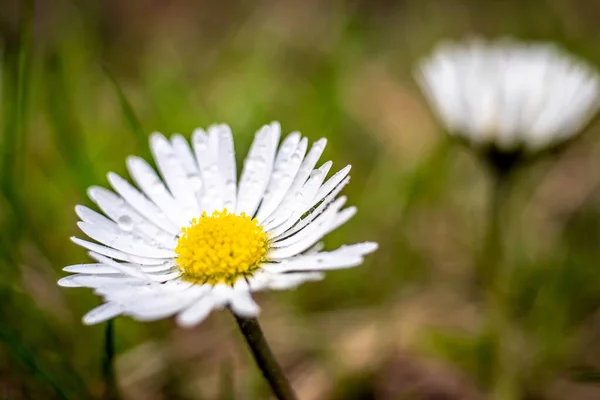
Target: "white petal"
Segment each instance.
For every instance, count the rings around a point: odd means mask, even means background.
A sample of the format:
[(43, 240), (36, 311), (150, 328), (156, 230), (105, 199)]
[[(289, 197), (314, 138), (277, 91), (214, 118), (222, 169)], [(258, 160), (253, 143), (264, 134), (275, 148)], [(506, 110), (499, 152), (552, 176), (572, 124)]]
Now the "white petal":
[(327, 254), (339, 256), (344, 255), (358, 255), (363, 256), (369, 254), (373, 252), (378, 249), (378, 244), (374, 242), (363, 242), (350, 245), (344, 245), (337, 249), (331, 251)]
[(120, 230), (126, 232), (136, 232), (145, 236), (151, 237), (153, 241), (159, 241), (168, 246), (173, 246), (173, 235), (162, 230), (140, 214), (135, 210), (121, 198), (117, 195), (109, 190), (99, 187), (93, 186), (88, 189), (88, 195), (104, 212), (109, 217), (118, 224)]
[(111, 259), (100, 254), (94, 252), (90, 252), (90, 256), (94, 259), (99, 262), (110, 266), (116, 269), (121, 273), (127, 276), (144, 280), (151, 281), (152, 279), (149, 275), (145, 273), (138, 268), (128, 266), (128, 265), (121, 264)]
[(79, 264), (67, 266), (63, 268), (63, 271), (74, 273), (92, 274), (96, 275), (97, 274), (115, 274), (120, 272), (114, 268), (101, 263), (89, 263), (87, 264)]
[(280, 133), (280, 127), (278, 123), (274, 122), (269, 125), (263, 126), (256, 134), (247, 157), (246, 157), (239, 185), (236, 208), (236, 214), (246, 213), (248, 215), (253, 216), (262, 198), (271, 176), (272, 169)]
[(59, 286), (66, 287), (84, 287), (84, 286), (77, 282), (77, 277), (80, 275), (70, 275), (62, 278), (57, 282)]
[(273, 213), (268, 217), (267, 221), (278, 221), (285, 220), (289, 217), (291, 205), (295, 204), (297, 198), (301, 193), (311, 174), (325, 148), (327, 142), (326, 139), (321, 139), (314, 143), (298, 170), (291, 185), (283, 199)]
[(116, 237), (120, 235), (141, 237), (142, 240), (149, 243), (156, 243), (151, 246), (157, 246), (169, 249), (174, 249), (177, 243), (174, 235), (168, 233), (144, 220), (140, 224), (141, 217), (135, 216), (135, 219), (128, 216), (122, 216), (118, 218), (119, 224), (84, 206), (77, 205), (76, 212), (83, 222), (97, 226), (101, 229)]
[(186, 308), (206, 294), (206, 290), (205, 286), (195, 285), (188, 288), (159, 296), (151, 297), (147, 296), (143, 298), (135, 298), (123, 304), (126, 314), (138, 320), (147, 321), (157, 320), (171, 316)]
[(210, 214), (216, 210), (222, 210), (224, 207), (224, 193), (225, 183), (219, 167), (219, 158), (220, 126), (213, 125), (209, 127), (208, 134), (203, 129), (196, 129), (193, 134), (192, 139), (196, 157), (205, 186), (201, 200), (202, 210)]
[(278, 152), (275, 162), (272, 176), (268, 186), (262, 203), (256, 216), (260, 223), (273, 213), (284, 197), (291, 186), (306, 152), (308, 139), (304, 138), (300, 139), (300, 133), (294, 132), (289, 135), (283, 142)]
[[(292, 244), (286, 247), (277, 248), (269, 252), (269, 258), (275, 260), (282, 260), (296, 255), (305, 251), (331, 230), (331, 224), (328, 224), (326, 220), (325, 223), (319, 225), (319, 228), (315, 232), (299, 241)], [(348, 250), (353, 247), (347, 246)], [(376, 248), (376, 244), (372, 244), (375, 248)], [(373, 251), (374, 249), (369, 251)]]
[(158, 291), (156, 283), (147, 282), (143, 285), (138, 285), (129, 287), (119, 286), (105, 286), (96, 288), (95, 292), (96, 294), (104, 297), (105, 301), (110, 302), (114, 302), (120, 304), (124, 304), (135, 299), (142, 299), (146, 297), (152, 297), (156, 296)]
[(323, 242), (319, 242), (316, 244), (304, 253), (305, 255), (314, 254), (319, 252), (324, 249), (324, 244)]
[(459, 129), (463, 115), (461, 96), (461, 87), (460, 82), (453, 64), (443, 52), (443, 47), (439, 46), (439, 53), (435, 54), (431, 59), (425, 61), (420, 65), (420, 69), (417, 73), (417, 80), (427, 98), (433, 105), (433, 110), (438, 113), (439, 118), (447, 124), (451, 132)]
[(187, 180), (189, 184), (189, 189), (194, 195), (199, 205), (200, 209), (202, 209), (202, 197), (204, 189), (204, 184), (196, 158), (187, 140), (181, 134), (176, 134), (171, 136), (171, 141), (173, 149), (179, 158), (187, 175)]
[(275, 260), (280, 260), (294, 256), (306, 250), (318, 242), (328, 231), (329, 226), (325, 223), (316, 226), (309, 236), (304, 237), (300, 240), (285, 247), (275, 248), (269, 252), (269, 258)]
[(127, 277), (124, 275), (92, 275), (74, 274), (60, 279), (58, 282), (59, 285), (65, 287), (81, 287), (98, 288), (106, 286), (134, 286), (143, 285), (146, 283), (138, 278)]
[(364, 259), (358, 256), (336, 257), (319, 257), (316, 254), (315, 257), (298, 260), (285, 260), (280, 263), (276, 263), (264, 264), (263, 267), (266, 271), (274, 273), (294, 272), (303, 271), (319, 271), (341, 269), (357, 266), (363, 263)]
[(71, 237), (71, 240), (75, 243), (89, 250), (91, 250), (101, 254), (112, 258), (137, 264), (148, 265), (159, 265), (171, 260), (170, 258), (157, 258), (143, 257), (123, 252), (118, 250), (81, 239), (75, 237)]
[(150, 145), (158, 167), (171, 193), (177, 201), (180, 207), (182, 213), (186, 215), (188, 220), (200, 214), (200, 208), (194, 190), (191, 189), (191, 184), (187, 177), (187, 174), (181, 162), (172, 148), (169, 141), (161, 134), (156, 132), (150, 135)]
[(253, 298), (248, 290), (234, 290), (230, 305), (233, 312), (237, 315), (242, 317), (249, 318), (256, 317), (260, 312), (260, 308)]
[(346, 268), (355, 266), (361, 263), (364, 256), (376, 250), (378, 246), (375, 242), (366, 242), (350, 245), (346, 245), (332, 251), (315, 253), (307, 255), (302, 255), (287, 259), (279, 263), (266, 263), (261, 266), (265, 271), (275, 272), (302, 271), (322, 270)]
[(175, 235), (180, 233), (180, 231), (166, 215), (151, 201), (128, 182), (117, 174), (111, 172), (108, 175), (108, 179), (115, 191), (120, 194), (129, 205), (147, 219), (157, 226), (170, 233)]
[(336, 188), (327, 195), (317, 207), (312, 210), (303, 218), (290, 229), (283, 232), (276, 237), (277, 240), (292, 235), (302, 229), (311, 222), (322, 213), (325, 209), (329, 207), (331, 203), (349, 181), (349, 177), (340, 182)]
[(221, 308), (227, 306), (230, 302), (233, 295), (233, 289), (231, 286), (223, 284), (216, 284), (211, 291), (210, 295), (214, 302), (216, 308)]
[(135, 182), (150, 200), (177, 226), (186, 226), (189, 222), (189, 218), (181, 211), (177, 201), (167, 190), (164, 184), (149, 164), (144, 160), (138, 157), (132, 156), (127, 158), (127, 165), (131, 175)]
[(98, 225), (94, 225), (84, 222), (78, 222), (79, 228), (91, 238), (112, 248), (131, 254), (141, 256), (145, 256), (153, 258), (166, 258), (177, 257), (173, 250), (156, 247), (142, 237), (126, 232), (114, 233), (105, 229)]
[(199, 286), (180, 279), (175, 279), (163, 283), (149, 282), (144, 282), (144, 284), (129, 287), (121, 285), (103, 286), (96, 289), (96, 293), (104, 297), (107, 301), (111, 301), (123, 304), (128, 304), (138, 302), (142, 303), (146, 301), (161, 297), (179, 296), (182, 293), (191, 289), (196, 290), (200, 290), (195, 287)]
[(76, 213), (82, 221), (87, 222), (91, 224), (95, 224), (109, 229), (116, 225), (113, 221), (98, 213), (92, 210), (85, 206), (78, 205), (74, 208)]
[(151, 238), (151, 242), (162, 242), (165, 246), (174, 247), (174, 236), (155, 225), (135, 210), (120, 197), (111, 191), (98, 186), (93, 186), (88, 189), (88, 194), (93, 201), (118, 225), (118, 230), (125, 232), (133, 232)]
[(224, 123), (213, 128), (217, 131), (218, 137), (218, 162), (220, 174), (223, 181), (223, 186), (222, 190), (223, 202), (224, 207), (233, 212), (236, 208), (237, 193), (236, 176), (237, 176), (235, 154), (233, 136), (230, 127)]
[(262, 273), (254, 275), (250, 280), (250, 286), (253, 291), (258, 291), (267, 289), (276, 290), (285, 290), (294, 288), (307, 281), (317, 281), (323, 279), (324, 275), (319, 272), (297, 273), (282, 274), (280, 273), (270, 273), (262, 270)]
[(310, 209), (314, 199), (329, 170), (333, 164), (329, 160), (318, 169), (313, 171), (308, 180), (299, 191), (295, 194), (294, 198), (289, 200), (286, 204), (282, 204), (277, 213), (264, 223), (263, 227), (268, 230), (274, 237), (284, 232), (294, 225), (302, 215), (303, 215)]
[(143, 270), (143, 272), (147, 274), (153, 281), (162, 282), (164, 282), (172, 280), (178, 278), (180, 278), (182, 274), (180, 270), (176, 268), (169, 271), (162, 273), (148, 273), (147, 271)]
[[(337, 213), (346, 201), (346, 197), (340, 197), (335, 201), (310, 224), (309, 224), (302, 229), (291, 235), (281, 239), (277, 239), (273, 242), (272, 247), (275, 248), (287, 247), (304, 239), (310, 236), (312, 237), (316, 236), (317, 232), (323, 231), (320, 227), (322, 225), (330, 225), (334, 220)], [(316, 243), (321, 237), (315, 239), (311, 245), (306, 247), (307, 249)]]
[(214, 303), (213, 299), (209, 296), (204, 296), (198, 300), (186, 309), (182, 311), (177, 315), (176, 320), (179, 325), (185, 327), (190, 327), (198, 324), (204, 320), (210, 313), (214, 307)]
[(348, 207), (337, 214), (334, 220), (324, 234), (325, 235), (331, 232), (339, 227), (344, 224), (355, 215), (357, 211), (357, 207)]
[[(63, 271), (72, 273), (95, 274), (110, 274), (121, 273), (118, 269), (102, 263), (87, 263), (85, 264), (79, 264), (67, 266), (63, 268)], [(125, 263), (121, 264), (132, 268), (137, 268), (146, 273), (152, 273), (168, 271), (174, 268), (174, 263), (168, 262), (163, 264), (155, 266), (144, 266), (139, 264)]]
[(187, 304), (182, 302), (177, 298), (162, 298), (150, 301), (142, 307), (131, 307), (127, 306), (125, 313), (138, 321), (147, 322), (167, 318), (173, 316), (187, 306)]
[(180, 134), (173, 134), (171, 137), (171, 143), (172, 147), (185, 170), (189, 174), (195, 174), (199, 173), (198, 165), (187, 140)]
[(318, 191), (315, 197), (311, 206), (312, 207), (319, 202), (325, 197), (341, 183), (346, 178), (352, 166), (348, 165), (341, 170), (336, 173), (321, 186)]
[(87, 325), (91, 325), (106, 321), (111, 319), (117, 316), (122, 314), (122, 308), (119, 304), (111, 303), (105, 303), (89, 311), (83, 318), (83, 323)]

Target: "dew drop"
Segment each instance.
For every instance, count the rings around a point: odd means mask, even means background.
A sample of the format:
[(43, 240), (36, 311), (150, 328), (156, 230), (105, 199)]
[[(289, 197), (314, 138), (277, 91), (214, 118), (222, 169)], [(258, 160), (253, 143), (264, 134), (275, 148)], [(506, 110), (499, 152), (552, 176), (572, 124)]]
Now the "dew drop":
[(118, 218), (117, 222), (120, 229), (124, 231), (129, 231), (133, 230), (134, 224), (132, 218), (126, 215), (123, 215)]

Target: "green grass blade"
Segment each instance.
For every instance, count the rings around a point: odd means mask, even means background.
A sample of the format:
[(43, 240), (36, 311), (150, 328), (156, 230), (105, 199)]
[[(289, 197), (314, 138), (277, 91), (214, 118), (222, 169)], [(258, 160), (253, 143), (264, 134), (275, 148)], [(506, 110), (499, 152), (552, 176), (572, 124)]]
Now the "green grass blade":
[(104, 72), (114, 87), (118, 99), (122, 114), (131, 132), (135, 137), (140, 149), (145, 156), (149, 156), (147, 148), (148, 137), (143, 128), (131, 104), (127, 98), (121, 86), (114, 75), (105, 64), (103, 67)]
[[(45, 60), (45, 81), (47, 86), (45, 91), (46, 99), (46, 112), (52, 130), (56, 145), (60, 152), (62, 157), (70, 166), (69, 170), (83, 188), (95, 181), (93, 166), (85, 155), (85, 150), (81, 138), (82, 127), (76, 117), (77, 113), (70, 96), (64, 69), (63, 61), (59, 53), (52, 51), (47, 54)], [(62, 99), (57, 102), (57, 98)]]

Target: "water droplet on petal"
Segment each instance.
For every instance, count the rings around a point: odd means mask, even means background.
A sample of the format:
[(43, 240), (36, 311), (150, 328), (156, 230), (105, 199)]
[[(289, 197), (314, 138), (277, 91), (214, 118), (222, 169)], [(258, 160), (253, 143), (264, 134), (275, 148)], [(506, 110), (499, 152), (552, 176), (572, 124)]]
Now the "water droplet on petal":
[(118, 218), (117, 222), (120, 229), (124, 231), (129, 231), (133, 230), (134, 224), (132, 218), (126, 215), (123, 215)]

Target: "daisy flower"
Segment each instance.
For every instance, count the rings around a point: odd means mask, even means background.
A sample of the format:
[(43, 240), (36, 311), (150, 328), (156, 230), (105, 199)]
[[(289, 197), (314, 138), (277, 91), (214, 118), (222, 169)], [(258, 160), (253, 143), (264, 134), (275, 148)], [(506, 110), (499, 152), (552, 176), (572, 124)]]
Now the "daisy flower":
[(421, 62), (416, 73), (417, 80), (432, 108), (451, 133), (459, 136), (476, 147), (491, 148), (507, 153), (517, 151), (534, 152), (561, 143), (576, 134), (598, 109), (600, 94), (600, 82), (597, 72), (584, 62), (564, 52), (553, 44), (523, 43), (506, 40), (487, 42), (483, 40), (470, 40), (462, 43), (446, 42), (438, 46), (430, 57)]
[(150, 146), (160, 175), (143, 159), (131, 155), (127, 160), (128, 170), (138, 188), (117, 174), (109, 172), (108, 179), (114, 191), (95, 186), (88, 189), (89, 196), (105, 215), (79, 204), (75, 210), (80, 219), (78, 226), (92, 241), (76, 238), (71, 240), (88, 250), (95, 263), (67, 266), (64, 270), (73, 274), (59, 280), (60, 286), (93, 288), (105, 301), (82, 318), (85, 324), (95, 324), (120, 315), (128, 315), (141, 322), (175, 316), (181, 326), (191, 326), (200, 322), (214, 309), (228, 307), (238, 316), (249, 318), (259, 314), (259, 307), (251, 297), (252, 292), (270, 289), (290, 289), (305, 282), (323, 279), (323, 271), (353, 267), (362, 263), (364, 256), (378, 248), (375, 243), (366, 242), (344, 246), (332, 251), (322, 251), (320, 241), (324, 236), (349, 220), (357, 212), (354, 207), (343, 208), (347, 198), (338, 194), (349, 181), (350, 165), (325, 179), (333, 163), (329, 161), (315, 168), (326, 144), (326, 139), (318, 140), (308, 151), (308, 140), (296, 132), (289, 134), (279, 146), (280, 124), (275, 122), (264, 126), (256, 133), (238, 183), (232, 132), (225, 124), (194, 130), (190, 145), (182, 135), (175, 134), (169, 140), (158, 132), (150, 136)]

